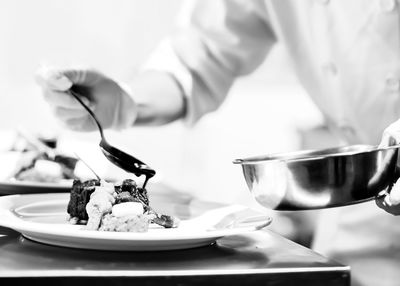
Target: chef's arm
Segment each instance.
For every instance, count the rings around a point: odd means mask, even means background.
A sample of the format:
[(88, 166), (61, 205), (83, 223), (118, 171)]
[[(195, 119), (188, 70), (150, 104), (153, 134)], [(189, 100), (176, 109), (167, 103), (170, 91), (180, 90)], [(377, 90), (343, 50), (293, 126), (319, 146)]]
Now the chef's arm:
[(44, 96), (56, 117), (70, 129), (78, 131), (96, 131), (96, 125), (84, 109), (70, 94), (71, 89), (81, 96), (91, 108), (105, 128), (121, 129), (136, 125), (160, 125), (183, 117), (188, 124), (196, 122), (203, 114), (217, 109), (225, 98), (233, 82), (237, 77), (253, 71), (263, 60), (272, 46), (275, 40), (267, 15), (267, 10), (263, 1), (233, 0), (200, 0), (183, 10), (185, 20), (181, 21), (175, 32), (161, 43), (136, 77), (128, 82), (121, 83), (96, 70), (86, 69), (61, 69), (45, 68), (37, 73), (37, 81), (42, 87)]
[[(238, 77), (249, 73), (259, 66), (276, 40), (267, 16), (267, 11), (262, 1), (232, 0), (202, 0), (192, 2), (183, 7), (175, 32), (161, 42), (143, 68), (143, 73), (156, 72), (162, 73), (153, 76), (157, 77), (157, 81), (152, 81), (150, 74), (132, 82), (132, 94), (139, 97), (138, 101), (144, 101), (143, 110), (139, 111), (138, 123), (154, 123), (161, 122), (159, 117), (160, 113), (165, 121), (183, 117), (187, 123), (194, 123), (204, 114), (218, 108), (225, 98), (234, 81)], [(161, 110), (171, 102), (170, 107), (163, 111)], [(173, 109), (172, 104), (177, 104)]]

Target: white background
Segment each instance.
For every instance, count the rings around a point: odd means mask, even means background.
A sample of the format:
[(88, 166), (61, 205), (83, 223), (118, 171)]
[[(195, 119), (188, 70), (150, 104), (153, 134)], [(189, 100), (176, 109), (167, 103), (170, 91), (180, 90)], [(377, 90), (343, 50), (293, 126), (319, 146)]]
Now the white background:
[[(84, 0), (1, 0), (0, 7), (0, 130), (11, 130), (21, 126), (36, 132), (56, 132), (100, 172), (116, 172), (102, 158), (97, 149), (98, 135), (73, 133), (62, 130), (50, 113), (32, 77), (41, 63), (59, 66), (88, 66), (96, 68), (117, 79), (127, 81), (137, 71), (155, 46), (174, 27), (174, 21), (182, 0), (142, 0)], [(294, 150), (301, 146), (299, 131), (312, 125), (320, 119), (320, 115), (296, 81), (282, 47), (278, 45), (264, 64), (252, 75), (238, 80), (227, 100), (218, 112), (206, 116), (193, 129), (187, 130), (179, 122), (160, 128), (134, 128), (128, 131), (106, 133), (110, 140), (147, 162), (158, 171), (157, 179), (204, 198), (210, 198), (228, 202), (252, 203), (239, 167), (232, 164), (232, 159), (253, 155)]]

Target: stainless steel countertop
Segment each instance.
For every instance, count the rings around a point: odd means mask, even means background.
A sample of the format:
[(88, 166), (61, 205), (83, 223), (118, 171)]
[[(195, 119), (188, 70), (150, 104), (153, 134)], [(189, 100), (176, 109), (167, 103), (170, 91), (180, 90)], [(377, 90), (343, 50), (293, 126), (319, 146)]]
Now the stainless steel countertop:
[[(84, 250), (46, 245), (32, 241), (23, 237), (17, 232), (0, 226), (0, 285), (27, 285), (33, 282), (42, 285), (120, 285), (131, 283), (140, 283), (140, 285), (266, 285), (329, 285), (350, 285), (350, 268), (320, 255), (309, 249), (299, 245), (267, 229), (242, 235), (224, 237), (211, 246), (184, 250), (152, 252), (123, 252)], [(199, 201), (179, 192), (173, 192), (162, 187), (162, 192), (153, 189), (151, 200), (153, 206), (163, 209), (169, 213), (178, 213), (182, 216), (194, 209), (200, 211), (215, 207), (215, 203)]]
[(265, 285), (322, 285), (349, 285), (350, 273), (350, 268), (339, 264), (295, 243), (269, 231), (260, 231), (245, 235), (225, 237), (215, 244), (210, 246), (187, 250), (154, 252), (115, 252), (72, 249), (45, 245), (28, 240), (11, 229), (0, 228), (0, 285), (22, 283), (34, 277), (41, 285), (46, 281), (60, 285), (75, 284), (80, 285), (87, 284), (88, 280), (98, 285), (109, 280), (124, 282), (133, 281), (147, 285), (159, 284), (166, 285), (199, 285), (204, 283), (217, 284), (226, 283), (232, 285), (256, 285), (262, 282)]

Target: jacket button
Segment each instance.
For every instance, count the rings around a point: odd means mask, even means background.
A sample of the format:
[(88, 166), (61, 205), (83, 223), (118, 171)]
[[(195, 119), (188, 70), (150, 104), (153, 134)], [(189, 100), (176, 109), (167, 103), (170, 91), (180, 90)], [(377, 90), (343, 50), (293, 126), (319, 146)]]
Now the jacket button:
[(379, 5), (381, 11), (384, 12), (389, 12), (393, 11), (396, 6), (396, 0), (380, 0)]
[(329, 4), (330, 0), (317, 0), (318, 3), (321, 4), (325, 5)]
[(400, 89), (400, 79), (393, 76), (394, 75), (390, 75), (386, 78), (385, 82), (386, 90), (390, 92), (398, 92)]
[(333, 62), (327, 62), (323, 64), (322, 65), (321, 67), (323, 72), (328, 75), (336, 75), (338, 72), (338, 70), (336, 66)]

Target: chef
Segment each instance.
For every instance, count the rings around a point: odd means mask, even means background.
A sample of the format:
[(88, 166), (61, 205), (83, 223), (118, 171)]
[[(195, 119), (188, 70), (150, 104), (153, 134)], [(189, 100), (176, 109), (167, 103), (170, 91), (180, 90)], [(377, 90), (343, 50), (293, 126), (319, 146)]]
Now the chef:
[[(359, 143), (389, 145), (400, 142), (400, 101), (400, 4), (395, 0), (306, 0), (203, 0), (192, 2), (185, 9), (176, 30), (163, 41), (155, 51), (140, 74), (129, 84), (119, 82), (97, 71), (81, 69), (52, 69), (38, 74), (44, 95), (58, 118), (73, 130), (88, 131), (97, 128), (84, 109), (66, 91), (73, 85), (78, 88), (106, 128), (125, 129), (135, 125), (153, 125), (166, 123), (182, 118), (189, 124), (194, 124), (203, 114), (217, 109), (224, 100), (236, 78), (251, 72), (261, 64), (275, 43), (280, 42), (285, 46), (299, 79), (310, 96), (319, 107), (331, 132), (349, 144)], [(316, 231), (315, 250), (352, 267), (352, 285), (398, 285), (400, 280), (400, 219), (394, 215), (400, 214), (400, 187), (396, 184), (391, 194), (379, 200), (375, 202), (324, 211)]]

